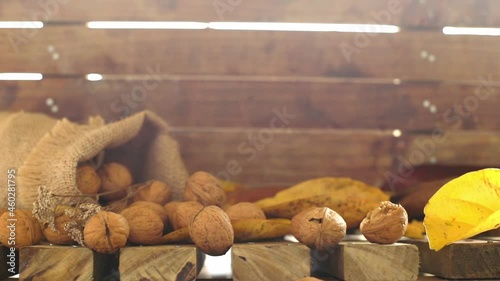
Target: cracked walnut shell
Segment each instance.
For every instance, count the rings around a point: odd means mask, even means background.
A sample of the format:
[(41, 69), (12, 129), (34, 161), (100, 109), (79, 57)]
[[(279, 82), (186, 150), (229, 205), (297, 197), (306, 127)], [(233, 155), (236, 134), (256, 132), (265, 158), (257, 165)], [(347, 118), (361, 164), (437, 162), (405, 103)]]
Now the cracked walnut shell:
[(228, 216), (223, 210), (216, 206), (209, 206), (204, 208), (194, 217), (189, 226), (189, 234), (192, 240), (198, 248), (208, 255), (217, 256), (223, 255), (232, 247), (234, 239), (234, 234), (232, 226)]
[(111, 212), (102, 211), (91, 217), (86, 223), (83, 230), (84, 237), (84, 244), (97, 252), (104, 253), (114, 253), (126, 245), (130, 230), (126, 219), (122, 215)]
[(215, 205), (221, 207), (223, 206), (226, 200), (226, 195), (222, 187), (221, 181), (209, 173), (201, 171), (198, 171), (190, 176), (186, 183), (184, 194), (184, 199), (187, 201), (196, 201), (200, 202), (203, 206)]
[(339, 243), (346, 236), (346, 223), (340, 215), (331, 209), (326, 207), (314, 207), (305, 210), (299, 213), (292, 218), (291, 225), (291, 230), (296, 239), (310, 248), (322, 251)]
[(405, 233), (408, 223), (408, 216), (406, 210), (399, 204), (395, 204), (388, 201), (384, 201), (374, 210), (369, 212), (364, 220), (361, 222), (360, 227), (361, 232), (369, 242), (383, 244), (392, 244), (399, 240)]

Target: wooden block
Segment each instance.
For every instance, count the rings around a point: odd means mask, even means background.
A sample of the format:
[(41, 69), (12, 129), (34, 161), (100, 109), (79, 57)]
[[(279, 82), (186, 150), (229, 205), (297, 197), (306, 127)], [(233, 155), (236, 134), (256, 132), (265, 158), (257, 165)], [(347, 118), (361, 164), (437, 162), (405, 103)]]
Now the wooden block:
[(20, 250), (20, 264), (19, 266), (20, 280), (92, 280), (93, 276), (93, 253), (90, 249), (83, 247), (62, 246), (48, 245), (38, 245), (34, 246), (25, 247)]
[(232, 249), (232, 268), (234, 281), (275, 280), (295, 280), (310, 276), (311, 270), (311, 265), (310, 250), (304, 245), (299, 243), (281, 242), (267, 242), (265, 243), (253, 243), (235, 244)]
[(18, 274), (19, 257), (19, 253), (16, 249), (12, 254), (9, 247), (1, 246), (0, 247), (0, 280), (3, 280), (11, 276)]
[(338, 246), (333, 248), (326, 253), (322, 254), (313, 251), (313, 263), (317, 263), (319, 267), (318, 270), (332, 275), (337, 278), (348, 281), (377, 280), (417, 280), (418, 276), (419, 257), (417, 247), (413, 245), (402, 244), (398, 243), (389, 245), (381, 245), (368, 242), (341, 242)]
[(500, 241), (490, 241), (470, 239), (453, 243), (436, 252), (430, 249), (427, 240), (410, 240), (407, 242), (417, 246), (420, 252), (421, 270), (423, 272), (450, 279), (490, 278), (498, 278), (500, 275)]
[(197, 254), (196, 247), (192, 246), (182, 246), (163, 245), (159, 246), (128, 247), (121, 249), (120, 254), (119, 263), (120, 281), (134, 280), (195, 280), (197, 275)]

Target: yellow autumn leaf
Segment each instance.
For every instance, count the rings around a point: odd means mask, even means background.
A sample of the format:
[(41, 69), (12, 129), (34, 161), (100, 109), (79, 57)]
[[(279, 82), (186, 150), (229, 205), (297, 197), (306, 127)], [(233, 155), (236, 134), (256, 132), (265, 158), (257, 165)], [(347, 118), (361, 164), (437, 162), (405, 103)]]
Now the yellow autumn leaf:
[(500, 169), (494, 169), (490, 168), (468, 173), (448, 182), (435, 193), (424, 208), (424, 224), (429, 241), (430, 248), (437, 251), (443, 248), (443, 247), (456, 241), (472, 237), (480, 233), (500, 227)]
[(323, 177), (308, 180), (295, 185), (279, 192), (273, 197), (263, 199), (254, 203), (262, 208), (268, 217), (291, 218), (301, 211), (311, 207), (329, 207), (341, 215), (346, 222), (348, 229), (357, 228), (368, 212), (378, 207), (382, 201), (388, 201), (390, 197), (378, 188), (350, 178)]

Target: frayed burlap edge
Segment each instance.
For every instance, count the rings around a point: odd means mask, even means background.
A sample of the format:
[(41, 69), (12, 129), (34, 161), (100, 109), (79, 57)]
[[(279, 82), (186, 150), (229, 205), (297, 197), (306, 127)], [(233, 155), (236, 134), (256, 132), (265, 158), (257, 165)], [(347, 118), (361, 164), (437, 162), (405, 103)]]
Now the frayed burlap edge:
[[(159, 130), (156, 140), (152, 142), (149, 152), (153, 158), (160, 157), (161, 161), (155, 162), (157, 172), (152, 173), (155, 178), (166, 181), (174, 190), (174, 200), (182, 200), (182, 193), (188, 174), (181, 159), (177, 142), (168, 135), (168, 124), (152, 112), (144, 111), (117, 122), (106, 125), (98, 119), (93, 119), (89, 125), (80, 125), (73, 123), (66, 119), (59, 120), (52, 130), (43, 137), (32, 150), (19, 170), (18, 208), (31, 209), (32, 203), (36, 200), (38, 187), (42, 185), (46, 186), (52, 193), (62, 195), (74, 195), (81, 194), (76, 185), (76, 168), (79, 162), (89, 160), (106, 148), (111, 148), (123, 145), (133, 138), (137, 136), (145, 122), (152, 122)], [(62, 204), (71, 204), (82, 198), (63, 198)], [(154, 150), (168, 150), (168, 157), (161, 158)], [(93, 201), (88, 198), (84, 201)]]

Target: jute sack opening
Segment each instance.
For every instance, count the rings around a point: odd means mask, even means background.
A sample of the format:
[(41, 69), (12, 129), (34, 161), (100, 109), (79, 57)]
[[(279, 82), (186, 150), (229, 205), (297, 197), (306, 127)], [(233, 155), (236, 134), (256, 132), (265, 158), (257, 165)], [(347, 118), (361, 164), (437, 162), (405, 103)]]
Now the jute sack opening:
[[(184, 187), (188, 174), (180, 156), (178, 144), (169, 134), (169, 125), (152, 112), (145, 111), (114, 123), (107, 124), (99, 117), (91, 118), (86, 125), (77, 124), (65, 119), (57, 120), (42, 114), (20, 112), (16, 113), (0, 113), (0, 149), (2, 149), (2, 157), (0, 161), (0, 180), (4, 186), (8, 184), (8, 169), (16, 169), (16, 208), (30, 209), (38, 194), (38, 186), (45, 185), (53, 194), (64, 195), (81, 194), (76, 185), (76, 168), (78, 163), (89, 160), (105, 149), (105, 162), (119, 162), (130, 168), (135, 182), (142, 182), (153, 179), (164, 181), (174, 189), (173, 200), (181, 200)], [(6, 187), (0, 196), (0, 207), (8, 207), (7, 188)], [(72, 204), (82, 199), (65, 197), (62, 204)]]

